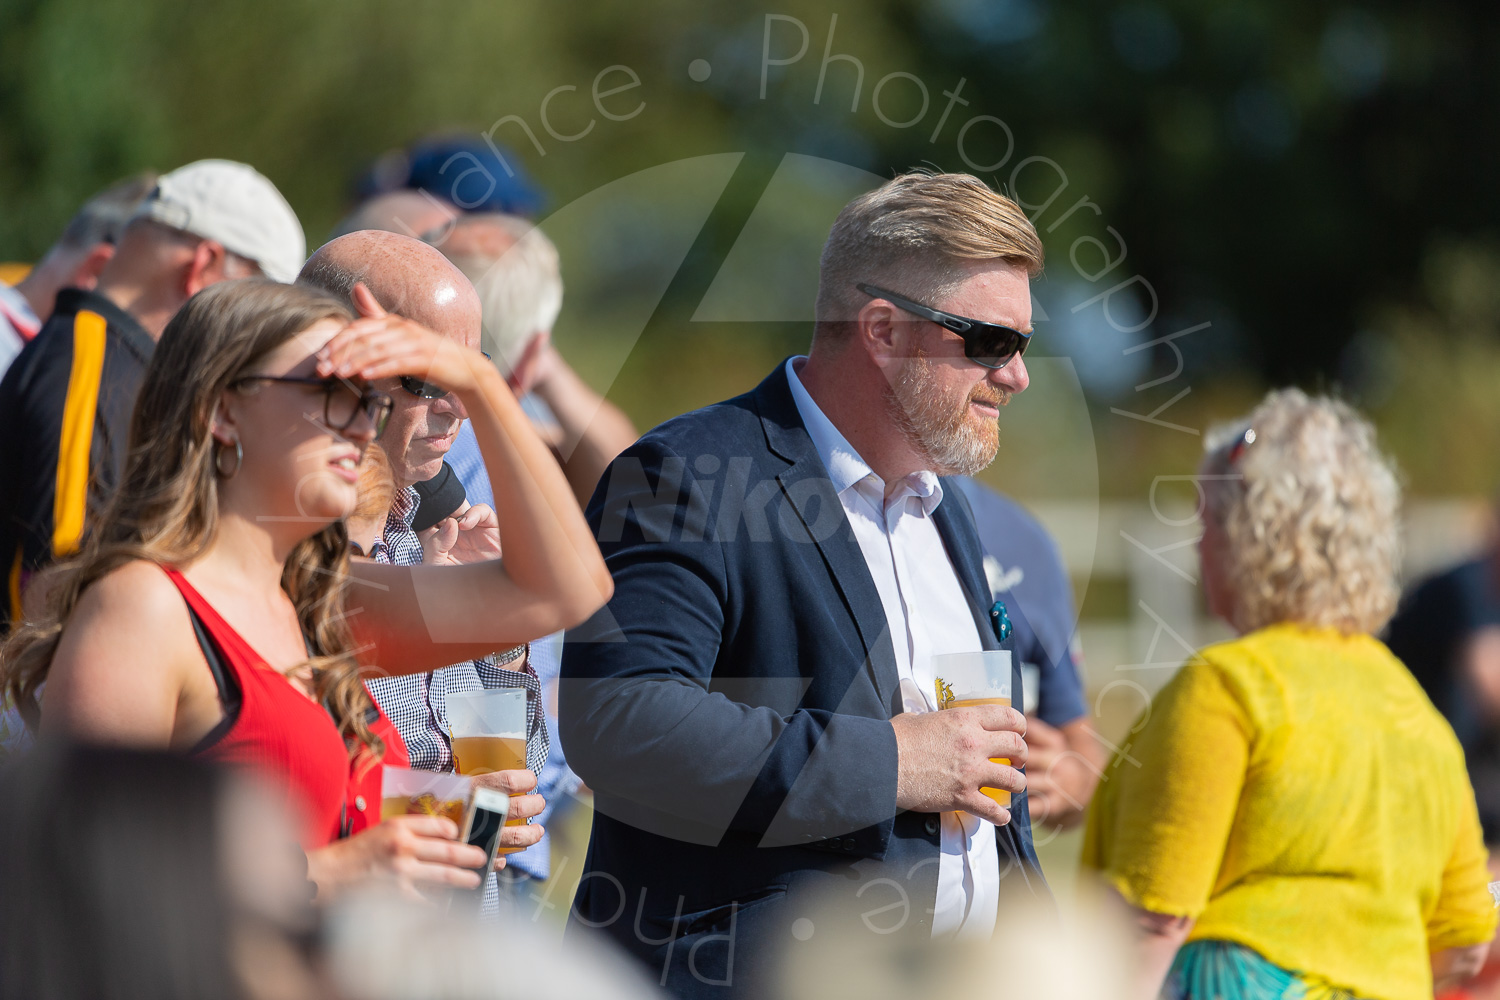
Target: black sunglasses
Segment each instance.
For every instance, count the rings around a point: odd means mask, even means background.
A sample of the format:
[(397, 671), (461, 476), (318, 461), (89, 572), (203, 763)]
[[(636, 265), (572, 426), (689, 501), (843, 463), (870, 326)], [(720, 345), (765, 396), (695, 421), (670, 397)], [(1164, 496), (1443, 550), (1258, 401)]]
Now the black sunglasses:
[(857, 283), (856, 288), (872, 297), (886, 299), (903, 310), (938, 324), (960, 336), (964, 343), (965, 357), (988, 369), (1003, 369), (1012, 358), (1025, 353), (1032, 335), (1006, 326), (968, 318), (927, 307), (904, 297), (866, 283)]
[(422, 399), (436, 399), (444, 397), (448, 394), (447, 390), (433, 383), (425, 381), (409, 375), (403, 375), (399, 377), (400, 386), (409, 393)]
[[(404, 390), (419, 398), (428, 399), (435, 399), (442, 398), (448, 395), (448, 391), (434, 383), (430, 382), (408, 375), (401, 375), (398, 380)], [(481, 352), (487, 360), (492, 360), (490, 355), (486, 352)]]
[(394, 407), (394, 401), (387, 395), (338, 377), (321, 378), (257, 375), (238, 377), (229, 383), (229, 388), (236, 389), (243, 385), (256, 382), (270, 382), (318, 387), (324, 391), (324, 423), (331, 429), (341, 433), (346, 432), (362, 412), (370, 419), (377, 437), (383, 432)]

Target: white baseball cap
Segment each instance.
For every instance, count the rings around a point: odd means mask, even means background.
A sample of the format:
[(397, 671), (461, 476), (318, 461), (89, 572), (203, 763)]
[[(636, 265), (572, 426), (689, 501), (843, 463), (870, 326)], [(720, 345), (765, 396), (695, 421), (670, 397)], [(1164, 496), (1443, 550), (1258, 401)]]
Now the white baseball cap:
[(247, 165), (229, 160), (207, 159), (190, 163), (160, 177), (156, 189), (143, 201), (136, 215), (221, 244), (228, 250), (257, 263), (266, 276), (284, 283), (294, 282), (306, 258), (305, 234), (291, 207), (268, 179)]

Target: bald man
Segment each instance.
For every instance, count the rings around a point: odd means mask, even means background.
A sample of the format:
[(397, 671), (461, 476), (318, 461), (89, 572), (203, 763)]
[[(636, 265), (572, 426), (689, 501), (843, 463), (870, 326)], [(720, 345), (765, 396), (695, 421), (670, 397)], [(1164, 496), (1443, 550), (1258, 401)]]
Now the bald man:
[(423, 191), (399, 189), (371, 197), (357, 206), (335, 229), (335, 237), (368, 230), (385, 231), (414, 237), (431, 232), (443, 233), (460, 215), (460, 210), (450, 202)]
[[(388, 311), (407, 317), (473, 350), (479, 348), (482, 312), (479, 298), (469, 280), (437, 250), (419, 240), (386, 231), (361, 231), (342, 236), (324, 245), (308, 261), (297, 279), (347, 298), (356, 282), (363, 282)], [(456, 397), (415, 378), (385, 379), (375, 384), (395, 400), (395, 408), (379, 441), (389, 455), (398, 492), (435, 477), (467, 414)]]
[[(467, 347), (478, 347), (481, 308), (472, 284), (440, 252), (418, 240), (388, 232), (362, 231), (337, 238), (316, 251), (297, 279), (350, 299), (355, 285), (363, 282), (385, 309), (415, 321)], [(369, 680), (370, 693), (400, 732), (415, 768), (447, 772), (454, 770), (446, 708), (447, 693), (523, 686), (528, 692), (527, 771), (509, 771), (475, 779), (512, 795), (511, 817), (528, 818), (542, 812), (541, 796), (516, 794), (530, 791), (546, 759), (548, 744), (537, 679), (526, 660), (526, 645), (481, 659), (456, 664), (432, 673)], [(438, 386), (407, 376), (372, 383), (393, 399), (395, 408), (379, 441), (389, 457), (397, 491), (381, 536), (369, 554), (374, 560), (399, 565), (416, 565), (424, 561), (421, 540), (411, 526), (418, 504), (416, 485), (435, 476), (467, 415), (458, 399)], [(462, 559), (498, 557), (498, 527), (492, 510), (482, 504), (460, 512)], [(505, 847), (529, 848), (541, 838), (541, 826), (507, 827), (500, 843)], [(496, 906), (495, 882), (487, 881), (485, 908)]]

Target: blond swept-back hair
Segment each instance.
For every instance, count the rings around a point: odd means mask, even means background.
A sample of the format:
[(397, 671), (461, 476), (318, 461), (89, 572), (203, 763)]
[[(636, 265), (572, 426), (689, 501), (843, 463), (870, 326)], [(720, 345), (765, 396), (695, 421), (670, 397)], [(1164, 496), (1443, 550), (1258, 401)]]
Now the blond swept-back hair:
[(1045, 250), (1033, 225), (1015, 201), (995, 191), (973, 175), (913, 170), (853, 199), (838, 214), (822, 252), (816, 310), (817, 336), (842, 337), (868, 297), (854, 286), (863, 281), (937, 308), (966, 279), (963, 262), (1004, 260), (1024, 267), (1033, 278), (1042, 271)]
[(1399, 594), (1400, 488), (1394, 464), (1378, 449), (1374, 427), (1345, 402), (1325, 397), (1311, 397), (1296, 388), (1270, 392), (1245, 421), (1213, 429), (1207, 438), (1203, 472), (1213, 478), (1205, 482), (1206, 515), (1224, 530), (1226, 578), (1233, 593), (1233, 625), (1246, 632), (1285, 621), (1335, 629), (1347, 634), (1378, 632), (1393, 614)]
[[(461, 216), (448, 227), (443, 227), (444, 239), (435, 245), (468, 277), (478, 293), (482, 305), (484, 349), (508, 376), (530, 341), (537, 333), (550, 332), (562, 308), (563, 288), (557, 247), (533, 221), (501, 213), (479, 213)], [(472, 232), (480, 227), (490, 227), (492, 233)]]

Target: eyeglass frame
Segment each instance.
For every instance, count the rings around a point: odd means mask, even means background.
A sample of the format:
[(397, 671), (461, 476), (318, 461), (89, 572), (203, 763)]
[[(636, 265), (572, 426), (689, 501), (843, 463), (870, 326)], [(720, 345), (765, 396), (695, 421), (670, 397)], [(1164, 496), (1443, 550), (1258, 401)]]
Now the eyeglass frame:
[[(362, 413), (369, 417), (377, 438), (382, 433), (394, 409), (394, 400), (388, 395), (365, 386), (360, 389), (355, 408), (349, 420), (342, 425), (337, 425), (328, 417), (333, 393), (339, 387), (353, 390), (357, 385), (347, 379), (332, 376), (323, 378), (261, 375), (251, 375), (237, 376), (227, 384), (229, 389), (237, 389), (242, 385), (252, 382), (268, 382), (321, 387), (324, 391), (324, 408), (323, 421), (325, 426), (341, 434), (347, 431)], [(384, 411), (378, 416), (372, 411), (372, 402)]]
[[(875, 298), (886, 299), (903, 310), (935, 323), (957, 334), (963, 339), (966, 359), (992, 371), (1004, 369), (1014, 357), (1023, 356), (1033, 335), (1008, 326), (961, 316), (923, 305), (905, 297), (861, 281), (855, 285), (858, 290)], [(986, 330), (999, 331), (1019, 338), (1019, 345), (998, 364), (990, 364), (976, 357), (970, 352), (977, 349), (978, 336)]]

